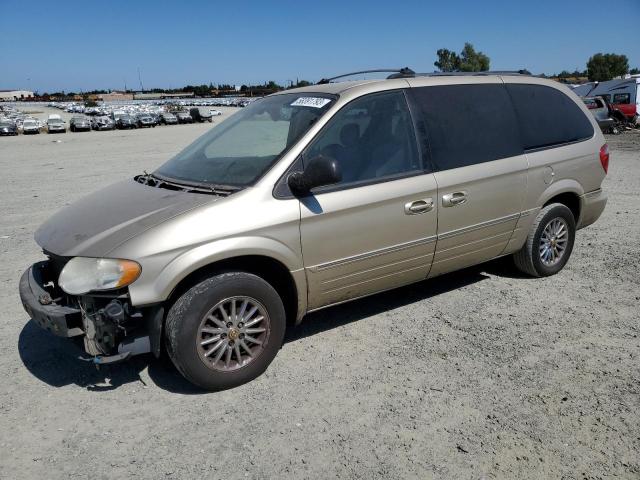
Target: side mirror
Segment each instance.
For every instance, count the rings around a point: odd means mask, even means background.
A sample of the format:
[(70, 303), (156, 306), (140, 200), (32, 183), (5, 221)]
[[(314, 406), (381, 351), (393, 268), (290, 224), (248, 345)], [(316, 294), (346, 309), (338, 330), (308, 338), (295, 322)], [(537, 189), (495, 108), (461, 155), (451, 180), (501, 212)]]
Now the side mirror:
[(337, 160), (321, 155), (311, 159), (303, 172), (293, 172), (287, 179), (288, 185), (295, 196), (306, 196), (313, 188), (338, 183), (342, 180), (341, 170)]

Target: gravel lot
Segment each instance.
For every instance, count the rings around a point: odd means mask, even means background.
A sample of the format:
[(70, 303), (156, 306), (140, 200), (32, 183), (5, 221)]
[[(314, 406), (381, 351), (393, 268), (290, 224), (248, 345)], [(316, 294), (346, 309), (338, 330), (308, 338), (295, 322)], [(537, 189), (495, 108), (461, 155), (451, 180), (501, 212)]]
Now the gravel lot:
[(640, 295), (640, 130), (608, 138), (613, 150), (610, 173), (604, 184), (610, 201), (600, 222), (579, 232), (571, 261), (559, 275), (545, 279), (522, 278), (504, 259), (314, 314), (292, 333), (267, 373), (252, 383), (221, 393), (202, 393), (192, 388), (169, 364), (138, 356), (128, 363), (100, 369), (76, 360), (76, 347), (37, 328), (22, 309), (16, 288), (23, 269), (43, 257), (32, 237), (37, 226), (56, 210), (107, 184), (154, 168), (210, 127), (207, 123), (141, 130), (0, 138), (0, 208), (0, 479), (126, 478), (173, 479), (198, 478), (420, 478), (459, 479), (502, 478), (561, 479), (640, 478), (640, 348), (638, 316)]

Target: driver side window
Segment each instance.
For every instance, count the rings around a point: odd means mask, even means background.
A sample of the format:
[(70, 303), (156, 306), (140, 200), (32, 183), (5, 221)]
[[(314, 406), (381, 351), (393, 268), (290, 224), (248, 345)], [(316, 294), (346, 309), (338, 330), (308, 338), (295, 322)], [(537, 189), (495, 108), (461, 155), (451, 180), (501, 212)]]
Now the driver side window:
[(338, 160), (342, 173), (342, 186), (404, 176), (421, 172), (422, 167), (418, 154), (413, 126), (403, 91), (394, 91), (364, 96), (343, 107), (332, 119), (307, 150), (303, 158), (308, 159), (321, 155)]

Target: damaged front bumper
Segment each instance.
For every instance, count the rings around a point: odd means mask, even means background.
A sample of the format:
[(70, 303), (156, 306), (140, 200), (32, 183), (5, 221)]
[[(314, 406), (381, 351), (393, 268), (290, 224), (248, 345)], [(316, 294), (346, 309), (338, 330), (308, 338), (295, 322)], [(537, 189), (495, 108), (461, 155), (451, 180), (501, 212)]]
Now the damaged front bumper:
[(45, 279), (47, 262), (38, 262), (25, 271), (20, 280), (19, 289), (21, 299), (24, 309), (39, 326), (58, 336), (65, 337), (71, 337), (83, 335), (81, 311), (79, 307), (61, 304), (60, 298), (54, 299), (44, 285), (48, 283)]
[(128, 359), (130, 356), (151, 352), (157, 357), (160, 355), (162, 327), (164, 308), (160, 305), (149, 306), (141, 308), (132, 306), (127, 291), (102, 292), (78, 296), (67, 295), (57, 285), (58, 277), (65, 260), (58, 257), (36, 263), (26, 270), (20, 279), (19, 290), (22, 303), (25, 310), (40, 327), (60, 337), (82, 337), (85, 349), (95, 364), (112, 363)]

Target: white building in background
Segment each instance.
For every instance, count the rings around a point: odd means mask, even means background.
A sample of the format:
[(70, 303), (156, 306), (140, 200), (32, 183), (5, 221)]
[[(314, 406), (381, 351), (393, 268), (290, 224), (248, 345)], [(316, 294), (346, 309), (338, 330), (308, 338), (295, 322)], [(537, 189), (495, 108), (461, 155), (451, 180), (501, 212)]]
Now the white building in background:
[(0, 101), (19, 101), (28, 98), (34, 97), (34, 93), (30, 91), (20, 90), (0, 90)]

